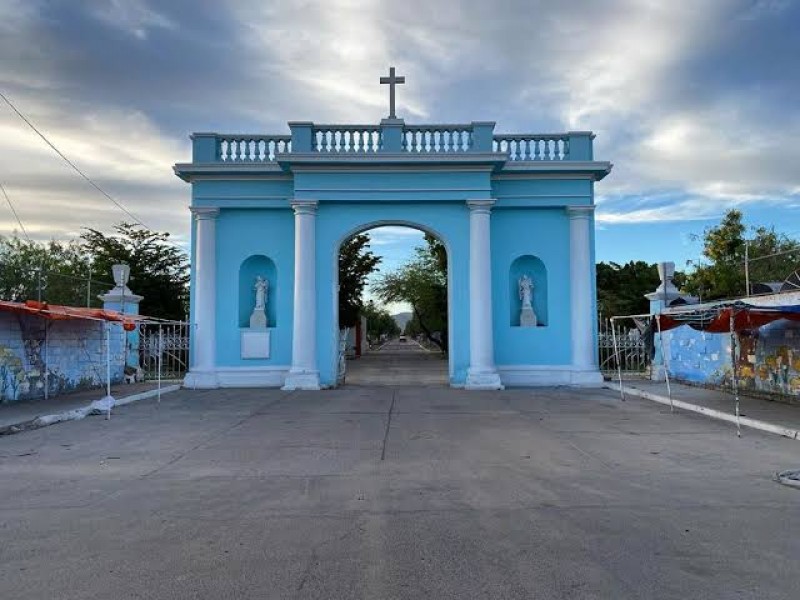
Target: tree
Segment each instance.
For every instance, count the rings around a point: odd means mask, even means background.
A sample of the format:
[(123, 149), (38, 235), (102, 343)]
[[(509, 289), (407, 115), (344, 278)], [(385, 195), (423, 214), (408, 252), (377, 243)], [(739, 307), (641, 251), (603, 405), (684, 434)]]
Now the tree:
[(598, 307), (598, 312), (605, 318), (617, 315), (643, 314), (649, 312), (649, 302), (644, 295), (655, 290), (659, 284), (660, 280), (656, 265), (647, 263), (643, 261), (631, 261), (623, 265), (612, 262), (607, 263), (601, 262), (596, 265), (596, 272)]
[(168, 233), (156, 232), (132, 223), (121, 223), (113, 227), (117, 235), (106, 235), (95, 229), (87, 228), (81, 236), (81, 249), (91, 256), (94, 273), (110, 273), (112, 264), (124, 263), (130, 266), (130, 288), (143, 297), (139, 313), (165, 319), (184, 320), (188, 314), (188, 298), (189, 270), (188, 257), (184, 252), (170, 244)]
[(368, 276), (377, 269), (377, 265), (381, 262), (381, 257), (375, 256), (369, 249), (370, 238), (368, 234), (357, 234), (342, 244), (339, 257), (339, 327), (342, 328), (355, 326), (363, 306), (362, 294), (367, 282)]
[(371, 299), (362, 308), (361, 315), (366, 318), (367, 326), (367, 337), (371, 344), (378, 341), (384, 336), (393, 336), (399, 334), (400, 330), (394, 318), (385, 309), (377, 307)]
[(418, 327), (428, 340), (439, 347), (443, 352), (447, 352), (447, 286), (446, 253), (442, 261), (444, 249), (436, 239), (426, 235), (427, 247), (416, 247), (414, 259), (396, 271), (385, 274), (373, 285), (373, 291), (385, 302), (405, 302), (411, 305), (413, 316), (406, 328), (406, 334)]
[(749, 256), (750, 282), (782, 281), (797, 268), (800, 252), (797, 243), (782, 234), (775, 233), (774, 227), (751, 227), (750, 238), (746, 238), (747, 229), (743, 222), (743, 213), (731, 208), (725, 215), (719, 225), (706, 229), (703, 235), (704, 246), (703, 255), (709, 262), (698, 266), (688, 277), (686, 287), (689, 292), (708, 300), (740, 296), (747, 293), (745, 282), (745, 247)]
[(15, 234), (9, 237), (0, 236), (0, 298), (10, 301), (21, 302), (28, 300), (40, 300), (53, 304), (84, 305), (92, 289), (98, 290), (111, 279), (110, 272), (103, 280), (103, 274), (94, 273), (100, 281), (93, 279), (92, 288), (87, 287), (91, 264), (91, 258), (85, 254), (77, 241), (62, 242), (56, 241), (38, 242), (21, 239)]

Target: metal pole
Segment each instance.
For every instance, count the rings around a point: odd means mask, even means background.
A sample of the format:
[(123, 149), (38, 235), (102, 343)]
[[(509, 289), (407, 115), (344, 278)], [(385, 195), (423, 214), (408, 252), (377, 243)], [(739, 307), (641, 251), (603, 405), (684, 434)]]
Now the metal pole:
[(746, 297), (749, 297), (751, 293), (750, 281), (749, 268), (749, 241), (745, 239), (745, 269), (746, 291)]
[(669, 375), (669, 371), (667, 353), (664, 345), (662, 328), (660, 322), (660, 313), (659, 315), (655, 315), (661, 348), (662, 356), (662, 360), (664, 367), (665, 377), (667, 390), (670, 403), (671, 412), (674, 412)]
[(106, 342), (106, 357), (107, 393), (108, 400), (107, 419), (111, 419), (111, 404), (110, 400), (111, 394), (111, 371), (110, 348), (110, 325), (107, 321), (105, 324)]
[(614, 348), (614, 352), (617, 364), (618, 377), (619, 383), (620, 388), (621, 400), (625, 400), (622, 378), (620, 358), (615, 329), (614, 317), (612, 317), (609, 319), (612, 331), (612, 337)]
[(48, 331), (49, 329), (46, 318), (44, 323), (45, 329), (44, 352), (43, 368), (44, 374), (44, 397), (46, 401), (49, 397), (49, 384), (48, 361)]
[(90, 264), (89, 269), (89, 271), (87, 283), (87, 303), (86, 305), (88, 309), (91, 305), (91, 286), (92, 268)]
[(732, 385), (735, 401), (735, 411), (737, 431), (737, 437), (741, 437), (740, 416), (740, 409), (737, 372), (736, 348), (737, 340), (735, 330), (735, 310), (731, 307), (730, 318), (731, 348), (732, 372)]
[(158, 349), (158, 356), (157, 358), (158, 362), (157, 366), (158, 368), (158, 372), (157, 376), (158, 380), (158, 402), (160, 405), (161, 397), (161, 389), (162, 367), (162, 356), (163, 352), (162, 333), (162, 326), (163, 325), (159, 324)]

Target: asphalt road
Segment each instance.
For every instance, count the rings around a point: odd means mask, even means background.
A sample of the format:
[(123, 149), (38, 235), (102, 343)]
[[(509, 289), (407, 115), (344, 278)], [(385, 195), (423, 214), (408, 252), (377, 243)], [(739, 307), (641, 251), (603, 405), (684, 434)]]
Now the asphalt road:
[(568, 390), (469, 392), (440, 388), (350, 388), (319, 393), (252, 390), (182, 391), (166, 396), (160, 407), (150, 400), (120, 408), (110, 422), (98, 417), (0, 438), (0, 599), (118, 599), (367, 598), (371, 599), (572, 598), (784, 599), (800, 597), (800, 491), (771, 481), (774, 471), (800, 466), (799, 442), (748, 431), (738, 440), (731, 427), (699, 416), (670, 413), (661, 406), (633, 399), (622, 404), (612, 392)]

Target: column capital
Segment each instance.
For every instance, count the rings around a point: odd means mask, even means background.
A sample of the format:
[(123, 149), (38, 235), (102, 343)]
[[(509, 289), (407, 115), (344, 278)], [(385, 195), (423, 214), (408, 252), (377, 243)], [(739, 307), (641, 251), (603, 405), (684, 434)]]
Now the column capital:
[(318, 206), (318, 201), (314, 200), (292, 200), (290, 204), (296, 215), (305, 214), (316, 214)]
[(190, 210), (196, 220), (208, 220), (215, 219), (219, 216), (220, 209), (215, 207), (190, 207)]
[(471, 212), (484, 213), (488, 214), (491, 210), (495, 203), (495, 200), (489, 199), (485, 199), (481, 200), (466, 200), (467, 205)]
[(595, 205), (585, 205), (583, 206), (570, 206), (566, 207), (566, 210), (570, 219), (587, 219), (594, 213), (595, 209)]

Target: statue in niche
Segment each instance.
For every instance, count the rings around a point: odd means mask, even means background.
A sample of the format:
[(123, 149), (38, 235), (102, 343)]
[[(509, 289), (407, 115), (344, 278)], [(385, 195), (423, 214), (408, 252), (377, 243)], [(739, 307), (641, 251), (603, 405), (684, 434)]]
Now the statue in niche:
[(532, 305), (534, 287), (533, 280), (527, 274), (523, 274), (518, 281), (518, 287), (519, 297), (521, 301), (520, 322), (520, 327), (537, 327), (537, 318)]
[(266, 313), (267, 299), (269, 284), (266, 279), (259, 275), (256, 279), (254, 287), (255, 293), (255, 305), (250, 318), (250, 328), (266, 328), (268, 324)]

